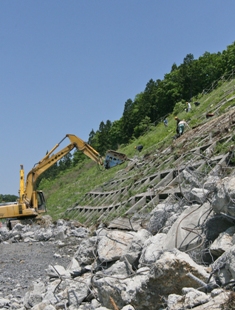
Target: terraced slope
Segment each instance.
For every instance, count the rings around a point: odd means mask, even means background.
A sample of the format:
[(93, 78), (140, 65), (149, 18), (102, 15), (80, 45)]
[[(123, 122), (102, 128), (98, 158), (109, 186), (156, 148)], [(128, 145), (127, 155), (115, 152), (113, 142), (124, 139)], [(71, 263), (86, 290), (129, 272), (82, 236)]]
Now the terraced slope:
[[(40, 185), (47, 199), (48, 213), (55, 219), (64, 217), (69, 218), (74, 218), (89, 225), (103, 222), (108, 223), (114, 218), (121, 217), (124, 224), (134, 218), (144, 222), (149, 213), (159, 202), (185, 199), (186, 193), (194, 187), (199, 187), (212, 174), (217, 174), (222, 177), (233, 172), (235, 159), (234, 160), (235, 92), (235, 80), (232, 75), (227, 81), (221, 80), (209, 90), (192, 99), (192, 111), (189, 113), (185, 113), (185, 106), (182, 102), (176, 104), (172, 115), (168, 115), (168, 127), (164, 126), (161, 119), (149, 127), (147, 132), (136, 140), (134, 139), (128, 145), (122, 146), (118, 151), (126, 154), (131, 159), (122, 165), (103, 171), (88, 159), (67, 171), (54, 180), (46, 180)], [(190, 126), (181, 137), (174, 141), (175, 129), (176, 124), (174, 118), (176, 114), (181, 119), (185, 119)], [(145, 149), (140, 153), (133, 148), (138, 144), (143, 144)], [(198, 100), (201, 104), (197, 107), (193, 103)], [(208, 118), (208, 114), (213, 116)]]
[[(214, 108), (214, 116), (210, 118), (206, 118), (206, 114), (201, 116), (203, 121), (200, 125), (187, 131), (179, 138), (174, 141), (168, 146), (157, 149), (157, 145), (143, 156), (136, 156), (121, 169), (118, 172), (111, 180), (86, 193), (77, 204), (68, 209), (66, 213), (67, 217), (74, 218), (81, 221), (87, 225), (101, 223), (107, 223), (116, 218), (123, 217), (122, 226), (126, 225), (124, 219), (128, 219), (131, 224), (131, 219), (139, 219), (140, 225), (144, 225), (144, 222), (153, 208), (159, 203), (164, 201), (164, 203), (178, 201), (181, 199), (187, 199), (187, 193), (191, 191), (193, 187), (200, 187), (207, 179), (211, 175), (216, 175), (220, 177), (224, 177), (229, 174), (234, 173), (234, 149), (235, 137), (234, 133), (235, 123), (235, 109), (233, 106), (235, 96), (230, 96), (230, 98), (219, 103)], [(216, 112), (224, 105), (227, 105), (227, 111), (220, 116), (216, 116)]]

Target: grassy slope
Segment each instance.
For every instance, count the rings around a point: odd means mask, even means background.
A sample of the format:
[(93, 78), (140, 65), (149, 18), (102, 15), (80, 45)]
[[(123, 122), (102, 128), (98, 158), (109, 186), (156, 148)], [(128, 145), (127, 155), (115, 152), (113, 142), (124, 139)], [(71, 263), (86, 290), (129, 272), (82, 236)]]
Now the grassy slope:
[[(177, 114), (180, 119), (185, 119), (192, 128), (200, 125), (206, 122), (205, 114), (209, 112), (214, 113), (215, 117), (222, 114), (235, 105), (235, 80), (225, 82), (215, 90), (205, 95), (201, 95), (197, 98), (192, 98), (192, 102), (198, 101), (201, 103), (199, 107), (195, 107), (192, 103), (192, 111), (189, 113), (184, 112), (185, 106), (178, 104), (175, 107), (173, 114), (168, 116), (168, 125), (167, 129), (161, 121), (158, 125), (150, 128), (148, 132), (136, 140), (134, 140), (128, 145), (117, 150), (131, 158), (137, 155), (134, 146), (138, 144), (143, 144), (144, 148), (141, 154), (153, 153), (157, 151), (162, 150), (172, 143), (172, 138), (175, 134), (175, 129), (176, 125), (174, 117)], [(127, 163), (113, 168), (109, 170), (102, 169), (88, 158), (84, 163), (62, 174), (53, 181), (43, 180), (41, 188), (45, 194), (47, 201), (48, 213), (55, 219), (62, 217), (63, 212), (68, 208), (75, 205), (82, 197), (85, 193), (99, 186), (115, 177), (116, 173), (127, 165)]]

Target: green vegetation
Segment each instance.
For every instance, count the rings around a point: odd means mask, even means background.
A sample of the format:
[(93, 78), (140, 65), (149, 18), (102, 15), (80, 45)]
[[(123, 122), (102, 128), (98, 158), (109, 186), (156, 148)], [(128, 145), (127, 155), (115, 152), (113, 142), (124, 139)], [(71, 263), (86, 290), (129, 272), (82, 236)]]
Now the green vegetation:
[(212, 106), (206, 105), (206, 109), (213, 110), (213, 101), (210, 95), (213, 90), (218, 89), (217, 97), (222, 100), (226, 94), (229, 99), (231, 89), (228, 83), (227, 88), (219, 89), (223, 82), (233, 79), (234, 75), (235, 61), (235, 42), (230, 45), (223, 52), (213, 53), (206, 52), (198, 59), (194, 59), (193, 55), (189, 54), (183, 59), (183, 63), (178, 66), (174, 63), (171, 68), (171, 72), (165, 75), (163, 80), (157, 80), (149, 79), (144, 90), (136, 95), (134, 99), (129, 99), (125, 102), (122, 116), (119, 120), (112, 122), (108, 120), (106, 122), (102, 121), (97, 131), (92, 130), (89, 137), (89, 143), (103, 155), (107, 149), (114, 149), (123, 144), (128, 144), (137, 139), (142, 140), (142, 136), (147, 132), (154, 128), (157, 124), (161, 123), (165, 117), (172, 113), (176, 115), (182, 112), (186, 107), (185, 103), (188, 101), (194, 102), (199, 101), (206, 95)]
[(14, 202), (16, 201), (18, 197), (14, 195), (8, 194), (4, 195), (0, 194), (0, 203), (9, 202)]

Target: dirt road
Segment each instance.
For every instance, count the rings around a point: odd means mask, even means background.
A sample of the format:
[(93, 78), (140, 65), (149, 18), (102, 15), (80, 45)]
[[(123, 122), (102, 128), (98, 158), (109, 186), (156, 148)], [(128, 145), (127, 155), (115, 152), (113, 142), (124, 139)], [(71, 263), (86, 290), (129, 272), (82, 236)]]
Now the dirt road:
[(23, 243), (25, 242), (7, 244), (5, 243), (0, 243), (0, 297), (5, 297), (10, 294), (14, 296), (20, 296), (22, 297), (29, 288), (33, 280), (40, 278), (42, 279), (46, 277), (46, 273), (45, 269), (47, 269), (49, 265), (60, 265), (67, 267), (72, 257), (74, 252), (70, 245), (60, 247), (54, 243), (49, 241), (47, 242), (39, 242)]

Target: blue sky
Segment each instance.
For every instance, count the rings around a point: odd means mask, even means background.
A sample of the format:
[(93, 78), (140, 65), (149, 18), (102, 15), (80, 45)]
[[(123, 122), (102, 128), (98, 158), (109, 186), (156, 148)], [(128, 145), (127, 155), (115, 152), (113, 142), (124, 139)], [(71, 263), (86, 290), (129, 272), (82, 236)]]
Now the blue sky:
[[(173, 63), (180, 65), (187, 54), (192, 53), (195, 59), (207, 52), (214, 53), (221, 52), (235, 41), (234, 31), (235, 27), (235, 0), (95, 0), (1, 0), (0, 5), (0, 127), (1, 154), (0, 169), (0, 194), (18, 194), (20, 164), (24, 165), (26, 174), (46, 153), (68, 133), (74, 134), (86, 141), (92, 129), (97, 130), (101, 121), (116, 121), (122, 116), (125, 103), (129, 98), (133, 100), (138, 93), (142, 92), (150, 79), (163, 79), (165, 74), (170, 72)], [(65, 140), (63, 147), (70, 142)]]

